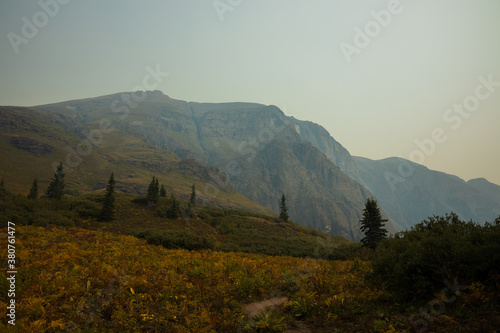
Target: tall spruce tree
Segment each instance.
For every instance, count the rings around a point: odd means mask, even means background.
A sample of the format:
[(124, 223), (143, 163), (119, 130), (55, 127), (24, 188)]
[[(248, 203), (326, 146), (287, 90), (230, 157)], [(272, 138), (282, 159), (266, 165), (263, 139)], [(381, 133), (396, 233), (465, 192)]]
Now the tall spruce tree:
[(30, 189), (30, 191), (27, 197), (29, 198), (27, 199), (37, 199), (38, 197), (38, 182), (36, 178), (35, 178)]
[(376, 200), (372, 198), (368, 198), (363, 213), (363, 218), (364, 219), (360, 220), (361, 224), (360, 230), (365, 233), (365, 237), (361, 241), (365, 247), (375, 249), (380, 241), (387, 237), (387, 230), (383, 228), (385, 222), (389, 221), (386, 219), (382, 219), (381, 213)]
[(196, 207), (196, 191), (194, 183), (192, 186), (192, 190), (189, 203), (194, 207)]
[(175, 197), (172, 194), (171, 199), (171, 204), (166, 214), (168, 218), (177, 218), (179, 215), (179, 204)]
[(61, 162), (58, 167), (50, 184), (46, 191), (46, 196), (51, 199), (61, 200), (63, 196), (64, 192), (65, 183), (64, 182), (65, 172), (64, 174), (63, 166), (62, 162)]
[(287, 210), (286, 198), (284, 194), (283, 194), (281, 199), (280, 202), (280, 213), (279, 218), (284, 221), (288, 221), (289, 218)]
[(162, 183), (160, 190), (159, 196), (162, 197), (166, 197), (166, 190), (164, 185)]
[(147, 196), (148, 202), (151, 204), (156, 204), (158, 200), (159, 194), (159, 181), (154, 175), (148, 187)]
[(111, 173), (106, 189), (106, 192), (104, 197), (103, 204), (99, 217), (99, 221), (110, 221), (114, 219), (114, 210), (115, 196), (114, 191), (116, 182), (114, 179), (114, 173)]

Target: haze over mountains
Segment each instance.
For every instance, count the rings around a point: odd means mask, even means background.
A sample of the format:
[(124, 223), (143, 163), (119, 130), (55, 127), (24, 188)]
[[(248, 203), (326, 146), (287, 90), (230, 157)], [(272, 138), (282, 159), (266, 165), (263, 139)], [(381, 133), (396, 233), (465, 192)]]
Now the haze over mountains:
[[(500, 187), (483, 180), (465, 182), (459, 178), (434, 171), (413, 163), (415, 173), (392, 185), (386, 180), (387, 172), (397, 175), (401, 159), (374, 161), (353, 156), (320, 125), (286, 116), (278, 107), (247, 103), (198, 103), (175, 100), (158, 91), (144, 93), (125, 93), (27, 108), (0, 107), (0, 119), (2, 159), (8, 161), (2, 171), (20, 188), (36, 177), (47, 178), (53, 173), (48, 165), (60, 160), (74, 170), (67, 175), (75, 188), (92, 189), (102, 187), (110, 171), (114, 171), (124, 191), (143, 191), (150, 176), (154, 173), (169, 186), (170, 191), (182, 196), (187, 194), (192, 181), (196, 182), (202, 197), (208, 202), (260, 211), (270, 209), (277, 212), (281, 193), (286, 195), (291, 220), (330, 234), (338, 234), (353, 240), (360, 240), (359, 221), (367, 198), (375, 196), (391, 221), (387, 226), (390, 231), (409, 227), (432, 215), (454, 211), (462, 217), (480, 222), (491, 221), (500, 214)], [(95, 143), (86, 149), (83, 143), (87, 140)], [(15, 169), (20, 161), (24, 165)]]

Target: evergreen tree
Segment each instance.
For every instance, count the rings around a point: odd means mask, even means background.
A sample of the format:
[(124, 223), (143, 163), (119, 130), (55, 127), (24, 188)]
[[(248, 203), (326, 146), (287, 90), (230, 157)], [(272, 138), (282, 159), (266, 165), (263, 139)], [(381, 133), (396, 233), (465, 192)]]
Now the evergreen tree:
[(154, 176), (153, 176), (152, 180), (149, 185), (148, 188), (147, 194), (148, 202), (151, 204), (156, 204), (159, 196), (159, 183), (158, 179)]
[(158, 199), (159, 195), (160, 188), (159, 185), (159, 181), (157, 177), (155, 180), (155, 181), (153, 189), (154, 189), (155, 198)]
[(63, 170), (63, 166), (62, 162), (61, 162), (58, 167), (50, 184), (46, 191), (46, 196), (51, 199), (61, 200), (63, 196), (65, 184), (64, 181), (65, 174)]
[(114, 210), (115, 196), (114, 191), (116, 182), (114, 179), (114, 175), (112, 172), (106, 188), (106, 192), (104, 197), (103, 204), (99, 217), (100, 222), (101, 221), (109, 221), (113, 220), (114, 216)]
[(167, 212), (167, 217), (170, 218), (177, 218), (179, 215), (179, 204), (175, 197), (172, 194), (171, 199), (171, 204)]
[(166, 197), (166, 190), (163, 184), (161, 186), (160, 192), (159, 196), (160, 194), (160, 197)]
[(36, 178), (35, 178), (30, 189), (28, 196), (29, 199), (37, 199), (38, 197), (38, 182)]
[(4, 187), (5, 183), (4, 185), (4, 179), (3, 176), (0, 182), (0, 188), (4, 189), (5, 185)]
[(365, 247), (375, 249), (380, 241), (387, 237), (387, 230), (383, 228), (385, 222), (389, 221), (386, 219), (382, 219), (379, 207), (376, 200), (372, 198), (368, 198), (363, 213), (363, 218), (364, 219), (360, 220), (361, 224), (360, 230), (365, 233), (365, 237), (361, 241)]
[(283, 193), (280, 203), (280, 213), (279, 218), (282, 220), (286, 222), (289, 218), (287, 210), (286, 198), (284, 194)]
[(192, 186), (192, 192), (191, 194), (189, 203), (194, 207), (196, 207), (196, 191), (194, 183)]

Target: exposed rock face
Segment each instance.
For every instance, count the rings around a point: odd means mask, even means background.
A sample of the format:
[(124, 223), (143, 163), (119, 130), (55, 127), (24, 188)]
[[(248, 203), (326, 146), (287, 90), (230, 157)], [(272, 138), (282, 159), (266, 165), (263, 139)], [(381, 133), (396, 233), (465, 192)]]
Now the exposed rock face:
[[(149, 93), (145, 100), (132, 107), (123, 102), (120, 94), (37, 107), (42, 110), (57, 114), (60, 119), (64, 119), (66, 127), (76, 132), (86, 127), (98, 127), (98, 122), (103, 118), (111, 118), (114, 127), (122, 133), (143, 138), (152, 144), (176, 155), (183, 160), (193, 160), (219, 168), (224, 174), (209, 172), (208, 176), (218, 188), (228, 181), (233, 188), (258, 203), (277, 211), (279, 199), (283, 193), (287, 196), (290, 217), (295, 222), (334, 234), (339, 234), (353, 240), (360, 240), (359, 222), (366, 199), (373, 195), (351, 178), (357, 171), (348, 152), (330, 136), (326, 130), (320, 126), (309, 122), (303, 122), (287, 116), (276, 107), (249, 103), (197, 103), (174, 100), (160, 93)], [(198, 172), (196, 164), (184, 162), (176, 166), (182, 172), (194, 174)], [(151, 171), (160, 170), (166, 166), (151, 164)], [(114, 111), (110, 106), (116, 101)], [(350, 178), (341, 169), (349, 173)], [(115, 113), (118, 108), (123, 111)]]

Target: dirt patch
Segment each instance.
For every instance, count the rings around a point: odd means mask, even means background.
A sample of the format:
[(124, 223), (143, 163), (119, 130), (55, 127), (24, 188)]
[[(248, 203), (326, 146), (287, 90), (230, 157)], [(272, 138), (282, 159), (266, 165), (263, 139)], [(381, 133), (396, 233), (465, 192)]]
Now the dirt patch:
[(264, 311), (269, 308), (275, 307), (280, 305), (287, 301), (289, 299), (286, 297), (275, 297), (277, 298), (273, 298), (257, 302), (255, 302), (245, 305), (244, 308), (245, 313), (249, 318), (253, 318), (259, 314), (261, 310)]

